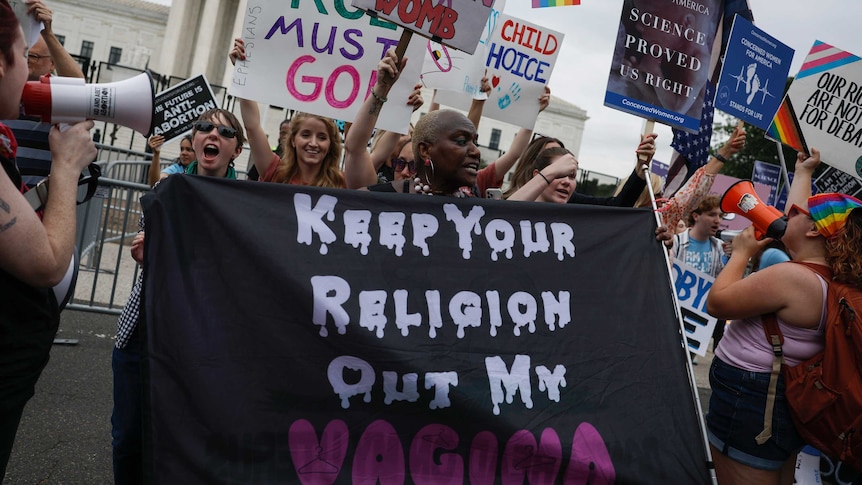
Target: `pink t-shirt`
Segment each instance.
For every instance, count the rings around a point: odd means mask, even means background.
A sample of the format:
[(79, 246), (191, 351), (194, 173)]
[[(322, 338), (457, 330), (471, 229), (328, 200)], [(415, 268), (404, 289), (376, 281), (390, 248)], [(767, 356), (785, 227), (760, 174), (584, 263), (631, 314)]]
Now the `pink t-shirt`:
[[(717, 349), (715, 355), (726, 363), (748, 371), (766, 373), (771, 373), (774, 354), (771, 345), (768, 344), (760, 316), (734, 321), (728, 325)], [(785, 363), (789, 366), (797, 365), (824, 349), (824, 325), (826, 313), (827, 282), (819, 275), (822, 287), (823, 305), (820, 323), (817, 329), (807, 329), (789, 325), (778, 319), (779, 327), (784, 337), (783, 351)]]

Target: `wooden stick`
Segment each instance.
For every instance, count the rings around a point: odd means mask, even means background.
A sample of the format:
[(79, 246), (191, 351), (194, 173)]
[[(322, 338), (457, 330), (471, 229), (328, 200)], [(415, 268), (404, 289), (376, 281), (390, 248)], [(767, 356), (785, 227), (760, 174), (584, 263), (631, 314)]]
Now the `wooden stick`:
[[(646, 124), (644, 130), (644, 135), (647, 135), (653, 133), (655, 122), (655, 120), (651, 119), (647, 119)], [(646, 163), (648, 159), (647, 155), (642, 154), (638, 154), (639, 161)], [(647, 174), (649, 171), (647, 169)]]
[(395, 53), (397, 57), (399, 66), (408, 46), (412, 36), (413, 31), (408, 29), (403, 29), (398, 45), (397, 45)]

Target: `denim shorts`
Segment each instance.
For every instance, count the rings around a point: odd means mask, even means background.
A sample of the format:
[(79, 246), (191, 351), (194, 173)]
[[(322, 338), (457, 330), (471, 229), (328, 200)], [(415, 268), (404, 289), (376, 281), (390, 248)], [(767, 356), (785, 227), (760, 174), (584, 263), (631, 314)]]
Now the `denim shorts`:
[(790, 458), (800, 451), (805, 443), (794, 427), (784, 395), (784, 376), (779, 377), (773, 416), (772, 437), (762, 445), (758, 445), (754, 438), (762, 432), (770, 374), (747, 371), (732, 366), (715, 357), (710, 368), (709, 380), (712, 392), (706, 418), (709, 442), (717, 449), (735, 461), (761, 470), (778, 470)]

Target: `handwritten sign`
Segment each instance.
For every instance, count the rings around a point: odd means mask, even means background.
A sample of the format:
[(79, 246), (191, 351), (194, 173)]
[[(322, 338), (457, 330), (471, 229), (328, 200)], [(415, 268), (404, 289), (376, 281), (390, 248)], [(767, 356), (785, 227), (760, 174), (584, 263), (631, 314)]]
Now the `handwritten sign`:
[[(249, 0), (241, 34), (246, 46), (247, 60), (237, 62), (229, 92), (235, 96), (351, 122), (365, 99), (369, 96), (376, 79), (376, 66), (387, 50), (397, 46), (400, 30), (393, 24), (369, 17), (361, 10), (349, 9), (342, 0), (330, 0), (285, 2), (280, 0)], [(377, 127), (406, 134), (413, 108), (406, 103), (419, 76), (424, 47), (418, 42), (410, 45), (405, 55), (408, 60), (407, 67), (388, 95), (390, 102), (385, 103)]]
[[(430, 40), (426, 41), (426, 52), (420, 76), (423, 86), (441, 91), (449, 91), (462, 93), (478, 99), (487, 99), (481, 91), (481, 79), (484, 75), (485, 69), (485, 55), (492, 36), (496, 29), (499, 18), (505, 6), (505, 0), (496, 0), (486, 23), (475, 52), (471, 54), (449, 48), (442, 44)], [(465, 109), (469, 109), (469, 98)]]
[(471, 54), (475, 51), (484, 26), (491, 12), (494, 0), (460, 2), (429, 0), (353, 0), (352, 5), (400, 25), (434, 41)]
[[(563, 42), (564, 34), (531, 23), (505, 14), (501, 14), (497, 19), (497, 26), (489, 41), (484, 62), (492, 88), (483, 110), (483, 116), (526, 128), (533, 129), (539, 110), (538, 98), (542, 96)], [(441, 104), (445, 104), (452, 94), (444, 93), (439, 99)], [(462, 106), (454, 105), (459, 108), (466, 109)]]
[(714, 278), (679, 261), (673, 261), (673, 267), (674, 283), (679, 303), (682, 310), (687, 342), (689, 350), (701, 356), (705, 356), (716, 325), (718, 320), (706, 311), (706, 302), (709, 290), (714, 282)]
[(199, 75), (176, 85), (156, 95), (154, 104), (153, 125), (153, 134), (165, 136), (165, 144), (191, 130), (195, 121), (206, 111), (218, 107), (214, 94), (205, 76)]
[(715, 107), (764, 130), (768, 129), (770, 123), (781, 102), (781, 94), (784, 88), (794, 53), (793, 49), (774, 38), (743, 17), (736, 15), (727, 45), (724, 63), (717, 87)]
[(819, 149), (823, 161), (862, 180), (862, 62), (860, 57), (820, 41), (816, 41), (790, 87), (766, 134), (767, 137), (807, 153), (810, 146)]
[(624, 4), (604, 105), (695, 133), (699, 128), (710, 64), (711, 50), (722, 11), (720, 0), (702, 0), (698, 2), (673, 2), (665, 0), (651, 0)]

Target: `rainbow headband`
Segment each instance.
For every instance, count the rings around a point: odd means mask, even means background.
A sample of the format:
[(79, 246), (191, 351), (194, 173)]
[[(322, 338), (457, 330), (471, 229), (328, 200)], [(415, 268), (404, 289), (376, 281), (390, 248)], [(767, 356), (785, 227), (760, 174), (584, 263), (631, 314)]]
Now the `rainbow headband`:
[(862, 201), (848, 195), (837, 193), (825, 193), (812, 196), (808, 199), (808, 203), (810, 214), (819, 232), (824, 236), (828, 238), (834, 236), (844, 225), (852, 210), (858, 207), (862, 207)]

